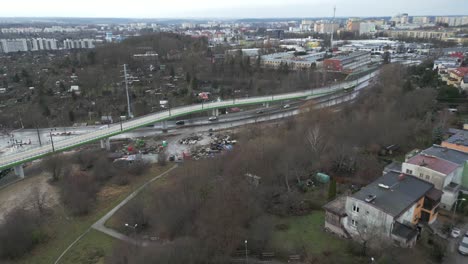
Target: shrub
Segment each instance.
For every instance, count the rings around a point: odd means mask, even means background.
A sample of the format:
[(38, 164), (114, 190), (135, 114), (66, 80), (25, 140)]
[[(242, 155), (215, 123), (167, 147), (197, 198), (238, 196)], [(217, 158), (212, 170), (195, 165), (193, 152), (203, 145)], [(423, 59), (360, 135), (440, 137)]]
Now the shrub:
[(46, 234), (42, 231), (38, 222), (36, 222), (37, 216), (33, 213), (24, 209), (15, 209), (6, 215), (4, 223), (0, 227), (0, 257), (4, 259), (12, 259), (20, 257), (27, 253), (37, 244), (45, 240), (46, 240)]
[(70, 209), (73, 214), (78, 215), (82, 215), (88, 213), (99, 189), (96, 181), (92, 175), (83, 171), (79, 171), (74, 173), (67, 175), (64, 179), (62, 190), (62, 198), (65, 205)]

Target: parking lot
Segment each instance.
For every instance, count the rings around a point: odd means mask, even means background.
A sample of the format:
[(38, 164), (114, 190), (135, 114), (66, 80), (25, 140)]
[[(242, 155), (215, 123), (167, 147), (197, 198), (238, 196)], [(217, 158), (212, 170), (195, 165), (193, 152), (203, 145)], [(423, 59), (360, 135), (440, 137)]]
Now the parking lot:
[(465, 226), (458, 226), (458, 227), (461, 231), (460, 237), (456, 238), (450, 237), (449, 239), (449, 243), (447, 251), (447, 255), (445, 259), (444, 258), (444, 263), (449, 264), (464, 264), (468, 263), (468, 256), (464, 256), (459, 253), (457, 249), (465, 233), (468, 232), (468, 224), (463, 225)]

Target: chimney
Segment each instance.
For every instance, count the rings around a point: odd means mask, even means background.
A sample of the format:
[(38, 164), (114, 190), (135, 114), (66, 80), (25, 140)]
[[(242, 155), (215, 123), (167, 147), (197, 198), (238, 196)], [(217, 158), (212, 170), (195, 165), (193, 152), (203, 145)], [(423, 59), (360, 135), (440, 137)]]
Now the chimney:
[(405, 174), (401, 173), (398, 177), (398, 181), (401, 181), (405, 179)]

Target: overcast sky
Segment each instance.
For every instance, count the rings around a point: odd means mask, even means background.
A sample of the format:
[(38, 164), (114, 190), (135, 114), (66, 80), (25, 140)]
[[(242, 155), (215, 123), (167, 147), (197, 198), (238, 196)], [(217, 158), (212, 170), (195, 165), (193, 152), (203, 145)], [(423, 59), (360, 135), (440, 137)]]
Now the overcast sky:
[(78, 0), (74, 1), (62, 0), (18, 0), (14, 1), (2, 0), (0, 7), (0, 17), (101, 17), (144, 18), (262, 18), (285, 17), (317, 17), (332, 16), (333, 5), (337, 5), (337, 16), (391, 16), (397, 13), (408, 13), (412, 15), (468, 15), (468, 0), (125, 0)]

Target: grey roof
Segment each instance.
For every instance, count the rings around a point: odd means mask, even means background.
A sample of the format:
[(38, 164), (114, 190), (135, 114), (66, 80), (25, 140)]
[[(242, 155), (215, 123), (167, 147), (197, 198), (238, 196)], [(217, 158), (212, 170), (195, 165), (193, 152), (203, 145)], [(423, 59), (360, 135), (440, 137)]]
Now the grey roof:
[(392, 230), (392, 234), (406, 239), (408, 241), (414, 238), (418, 233), (419, 232), (415, 229), (406, 225), (402, 224), (398, 222), (395, 222)]
[(440, 145), (433, 145), (433, 146), (429, 148), (422, 151), (424, 154), (437, 157), (451, 162), (457, 164), (461, 165), (465, 163), (468, 159), (468, 153), (447, 148), (439, 146)]
[[(405, 211), (434, 187), (431, 183), (421, 180), (416, 177), (398, 172), (390, 171), (382, 176), (353, 195), (353, 197), (362, 201), (366, 202), (366, 198), (372, 195), (377, 197), (370, 203), (381, 210), (395, 217), (398, 216)], [(381, 187), (382, 185), (389, 188), (385, 188)]]
[(468, 74), (464, 76), (463, 82), (466, 84), (468, 84)]
[(384, 167), (384, 173), (389, 173), (387, 172), (394, 171), (401, 172), (402, 166), (402, 162), (394, 161), (393, 162)]
[(363, 56), (365, 55), (369, 55), (372, 53), (368, 51), (356, 51), (351, 53), (350, 53), (347, 55), (341, 55), (334, 57), (330, 58), (330, 59), (339, 60), (343, 60), (341, 61), (348, 60), (353, 60), (357, 57)]
[(466, 130), (460, 130), (452, 136), (446, 140), (445, 141), (449, 143), (466, 146), (468, 146), (468, 131)]

